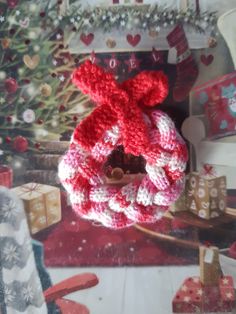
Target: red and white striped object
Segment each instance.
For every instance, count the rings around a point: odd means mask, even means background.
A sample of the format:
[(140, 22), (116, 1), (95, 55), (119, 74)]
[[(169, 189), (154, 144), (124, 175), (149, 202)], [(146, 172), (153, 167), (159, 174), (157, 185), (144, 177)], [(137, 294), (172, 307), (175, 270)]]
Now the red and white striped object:
[[(98, 105), (91, 115), (84, 120), (77, 126), (73, 134), (69, 150), (62, 159), (59, 165), (59, 176), (63, 185), (69, 194), (73, 209), (82, 217), (94, 220), (107, 227), (114, 228), (122, 228), (137, 223), (154, 222), (159, 219), (168, 208), (170, 204), (176, 200), (182, 191), (184, 184), (184, 173), (188, 156), (186, 145), (178, 133), (172, 120), (164, 113), (158, 110), (146, 111), (143, 106), (151, 106), (161, 103), (168, 94), (168, 84), (166, 76), (162, 72), (146, 71), (142, 72), (135, 77), (120, 84), (116, 82), (111, 74), (105, 72), (97, 66), (88, 61), (73, 72), (72, 80), (84, 93), (88, 94)], [(108, 156), (118, 145), (123, 145), (126, 153), (130, 153), (137, 156), (141, 155), (145, 158), (147, 174), (140, 180), (135, 181), (121, 187), (107, 185), (103, 168)]]

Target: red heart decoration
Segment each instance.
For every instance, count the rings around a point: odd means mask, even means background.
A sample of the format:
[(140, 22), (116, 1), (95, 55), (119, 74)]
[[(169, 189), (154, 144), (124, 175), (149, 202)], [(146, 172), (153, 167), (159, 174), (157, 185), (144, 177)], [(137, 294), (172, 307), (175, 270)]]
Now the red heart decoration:
[(80, 35), (80, 39), (85, 45), (89, 46), (87, 45), (90, 45), (94, 38), (94, 34), (92, 33), (87, 34), (87, 35), (83, 33)]
[(207, 55), (201, 55), (201, 56), (200, 58), (202, 63), (207, 66), (211, 64), (213, 62), (214, 58), (214, 56), (210, 54), (211, 55), (205, 56)]
[(141, 39), (141, 35), (139, 34), (134, 35), (134, 36), (130, 34), (128, 34), (126, 38), (127, 38), (128, 43), (134, 47), (139, 43)]

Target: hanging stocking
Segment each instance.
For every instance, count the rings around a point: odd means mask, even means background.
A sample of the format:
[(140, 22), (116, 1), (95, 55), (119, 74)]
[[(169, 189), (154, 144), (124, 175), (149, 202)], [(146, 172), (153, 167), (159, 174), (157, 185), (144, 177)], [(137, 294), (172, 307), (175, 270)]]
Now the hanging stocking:
[(167, 40), (171, 48), (175, 47), (177, 54), (177, 76), (173, 92), (173, 97), (175, 101), (180, 102), (184, 100), (188, 95), (191, 89), (197, 78), (198, 74), (198, 68), (196, 63), (189, 48), (187, 39), (185, 35), (185, 32), (182, 25), (177, 25), (171, 32), (167, 37)]

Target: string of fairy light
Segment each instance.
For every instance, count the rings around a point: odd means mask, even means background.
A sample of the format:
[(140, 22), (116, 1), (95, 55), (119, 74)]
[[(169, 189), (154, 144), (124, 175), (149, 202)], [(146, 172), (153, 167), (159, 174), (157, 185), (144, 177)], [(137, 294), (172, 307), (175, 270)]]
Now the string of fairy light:
[(185, 24), (191, 27), (198, 32), (202, 33), (208, 30), (215, 31), (217, 18), (216, 12), (198, 12), (192, 9), (182, 10), (164, 8), (157, 5), (146, 5), (126, 6), (94, 7), (96, 8), (82, 9), (72, 5), (71, 5), (66, 12), (64, 16), (53, 14), (54, 24), (59, 24), (65, 21), (67, 25), (71, 25), (80, 31), (87, 31), (99, 28), (105, 31), (109, 31), (114, 28), (122, 30), (140, 29), (144, 30), (154, 30), (159, 32), (163, 28), (175, 25), (179, 23)]

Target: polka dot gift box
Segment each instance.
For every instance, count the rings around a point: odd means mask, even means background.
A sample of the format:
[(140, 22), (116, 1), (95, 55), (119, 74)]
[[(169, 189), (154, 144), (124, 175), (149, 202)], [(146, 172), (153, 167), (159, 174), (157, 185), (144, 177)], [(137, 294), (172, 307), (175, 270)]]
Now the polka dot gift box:
[(226, 204), (226, 176), (218, 177), (210, 177), (199, 174), (195, 172), (189, 174), (189, 179), (186, 185), (186, 206), (191, 212), (204, 219), (209, 219), (218, 217), (225, 212)]

